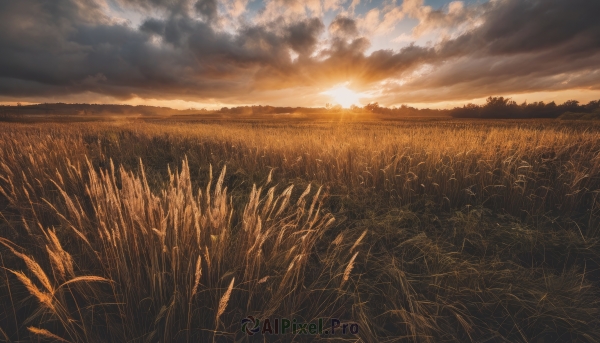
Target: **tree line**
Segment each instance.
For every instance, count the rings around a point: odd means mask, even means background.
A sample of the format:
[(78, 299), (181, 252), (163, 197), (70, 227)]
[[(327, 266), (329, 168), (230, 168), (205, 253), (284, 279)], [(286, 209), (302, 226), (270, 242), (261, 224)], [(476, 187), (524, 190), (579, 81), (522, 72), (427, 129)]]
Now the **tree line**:
[(510, 98), (498, 97), (490, 97), (487, 98), (485, 105), (468, 104), (461, 107), (457, 107), (449, 111), (449, 115), (455, 118), (504, 118), (508, 119), (525, 118), (556, 118), (563, 116), (589, 114), (600, 114), (600, 100), (592, 101), (586, 104), (581, 104), (576, 100), (569, 100), (558, 106), (554, 101), (548, 103), (540, 102), (525, 103), (518, 104)]

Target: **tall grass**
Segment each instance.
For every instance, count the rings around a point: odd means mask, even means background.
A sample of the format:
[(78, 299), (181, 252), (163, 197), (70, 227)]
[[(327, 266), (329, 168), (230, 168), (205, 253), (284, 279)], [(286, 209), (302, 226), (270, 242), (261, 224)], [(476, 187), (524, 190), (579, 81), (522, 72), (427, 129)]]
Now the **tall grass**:
[[(473, 122), (395, 123), (297, 123), (269, 124), (258, 122), (119, 126), (115, 124), (33, 125), (8, 124), (0, 126), (0, 194), (2, 271), (0, 278), (0, 337), (9, 340), (119, 341), (142, 342), (175, 341), (241, 341), (240, 320), (251, 314), (255, 318), (292, 317), (307, 321), (334, 316), (360, 323), (360, 341), (469, 341), (600, 340), (599, 245), (600, 135), (596, 129), (543, 122), (520, 124), (500, 122), (487, 126)], [(325, 339), (329, 337), (268, 337), (274, 341)]]

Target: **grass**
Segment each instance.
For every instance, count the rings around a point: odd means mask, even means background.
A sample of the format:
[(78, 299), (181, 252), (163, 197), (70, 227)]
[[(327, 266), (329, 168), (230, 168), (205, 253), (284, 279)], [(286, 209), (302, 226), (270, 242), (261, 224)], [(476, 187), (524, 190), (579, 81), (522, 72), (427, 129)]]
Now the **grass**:
[(256, 318), (294, 318), (306, 322), (333, 317), (360, 324), (359, 335), (316, 335), (258, 336), (269, 341), (358, 340), (366, 342), (442, 342), (446, 341), (539, 342), (600, 340), (600, 199), (600, 125), (552, 120), (526, 121), (465, 121), (457, 120), (362, 122), (352, 119), (330, 121), (288, 120), (155, 122), (0, 124), (0, 341), (137, 342), (251, 341), (240, 329), (240, 321), (250, 315)]

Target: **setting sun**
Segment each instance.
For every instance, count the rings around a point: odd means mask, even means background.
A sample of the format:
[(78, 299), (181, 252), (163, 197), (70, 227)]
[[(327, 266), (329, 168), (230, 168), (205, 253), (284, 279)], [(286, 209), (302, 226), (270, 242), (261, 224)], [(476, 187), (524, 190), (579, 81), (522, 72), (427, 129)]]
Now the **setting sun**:
[(353, 91), (349, 89), (344, 85), (338, 86), (322, 93), (329, 96), (338, 104), (345, 108), (349, 108), (352, 105), (360, 105), (359, 99), (364, 96), (360, 94)]

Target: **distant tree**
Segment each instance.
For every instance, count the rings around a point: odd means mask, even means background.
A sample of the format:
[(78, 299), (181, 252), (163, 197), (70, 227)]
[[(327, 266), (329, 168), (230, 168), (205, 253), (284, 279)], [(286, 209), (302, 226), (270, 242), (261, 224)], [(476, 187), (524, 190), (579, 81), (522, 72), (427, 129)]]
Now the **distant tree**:
[(450, 110), (450, 115), (459, 118), (556, 118), (565, 113), (591, 113), (600, 107), (600, 102), (594, 101), (582, 106), (577, 100), (569, 100), (559, 106), (553, 101), (547, 104), (542, 101), (529, 103), (525, 102), (519, 105), (514, 101), (509, 98), (499, 97), (487, 97), (485, 105), (481, 106), (470, 104)]
[(575, 100), (569, 100), (562, 104), (562, 106), (564, 111), (577, 112), (580, 110), (579, 101)]
[(375, 103), (370, 103), (365, 106), (364, 105), (364, 109), (370, 112), (374, 113), (378, 113), (381, 111), (381, 107), (379, 106), (378, 102), (373, 102)]
[(481, 111), (482, 107), (478, 105), (470, 103), (469, 103), (460, 108), (459, 107), (455, 108), (451, 111), (451, 115), (454, 117), (461, 118), (477, 118), (481, 117)]
[(595, 100), (597, 101), (591, 101), (583, 107), (589, 112), (593, 112), (599, 110), (600, 110), (600, 100)]

